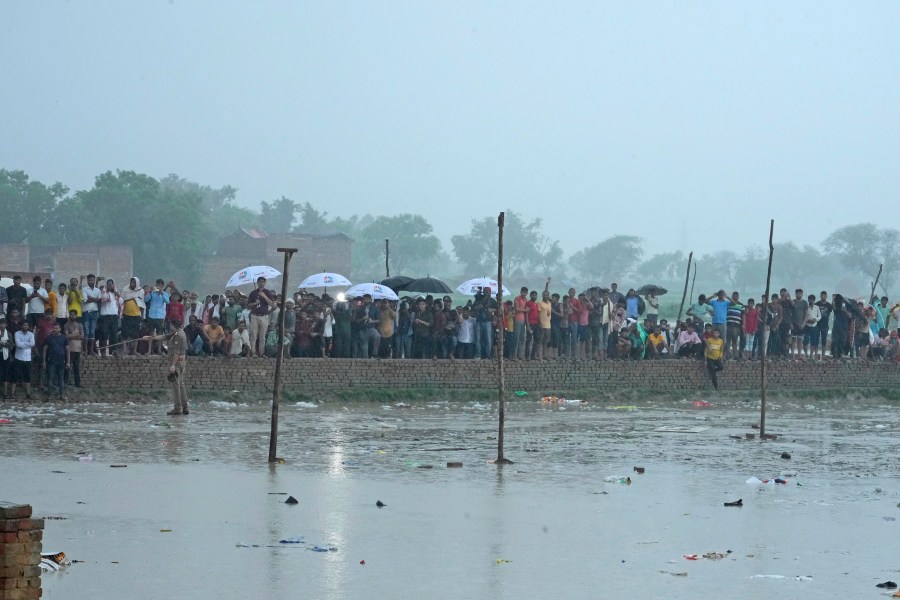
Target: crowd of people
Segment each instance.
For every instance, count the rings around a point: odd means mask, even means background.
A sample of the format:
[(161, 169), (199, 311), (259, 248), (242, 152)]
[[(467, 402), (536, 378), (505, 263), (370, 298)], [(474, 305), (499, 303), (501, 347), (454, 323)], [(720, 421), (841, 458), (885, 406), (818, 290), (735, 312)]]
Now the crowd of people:
[[(489, 287), (481, 290), (464, 304), (455, 304), (450, 296), (407, 296), (395, 301), (314, 294), (298, 291), (285, 301), (283, 350), (286, 357), (318, 358), (489, 359), (496, 357), (500, 333), (503, 337), (503, 355), (508, 361), (705, 359), (714, 383), (724, 360), (756, 360), (764, 349), (772, 359), (821, 359), (900, 360), (897, 326), (900, 321), (900, 304), (891, 305), (887, 297), (864, 302), (821, 291), (818, 297), (782, 289), (765, 304), (763, 298), (742, 300), (739, 292), (700, 295), (673, 324), (660, 317), (657, 289), (651, 288), (641, 295), (633, 288), (622, 294), (615, 282), (609, 288), (593, 287), (579, 293), (572, 287), (564, 294), (550, 292), (550, 277), (541, 291), (522, 287), (519, 294), (498, 304)], [(91, 274), (54, 286), (53, 280), (34, 277), (30, 291), (17, 275), (11, 285), (0, 292), (0, 374), (7, 399), (22, 385), (29, 399), (33, 380), (64, 399), (66, 384), (80, 385), (80, 356), (159, 355), (168, 352), (167, 336), (183, 330), (187, 355), (233, 358), (278, 355), (280, 299), (260, 277), (249, 295), (233, 289), (203, 297), (158, 278), (151, 287), (133, 276), (125, 287)]]

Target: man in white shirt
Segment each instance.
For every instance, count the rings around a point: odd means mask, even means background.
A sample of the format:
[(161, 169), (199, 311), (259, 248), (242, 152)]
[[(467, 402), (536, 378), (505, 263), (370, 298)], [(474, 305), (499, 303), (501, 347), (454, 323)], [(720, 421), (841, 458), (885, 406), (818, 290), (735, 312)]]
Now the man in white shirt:
[(33, 289), (32, 293), (28, 296), (27, 311), (27, 319), (32, 330), (36, 330), (39, 323), (43, 320), (46, 307), (49, 300), (49, 293), (44, 289), (41, 276), (35, 276), (32, 283)]
[(0, 316), (0, 380), (3, 384), (3, 399), (9, 399), (10, 363), (10, 349), (14, 346), (13, 341), (6, 327), (7, 323), (5, 317)]
[(110, 356), (110, 350), (106, 347), (115, 343), (119, 328), (120, 309), (121, 295), (115, 284), (114, 280), (108, 279), (105, 286), (101, 288), (101, 297), (97, 336), (99, 346), (105, 348), (100, 353), (106, 356)]
[(469, 307), (463, 307), (458, 329), (457, 334), (457, 354), (459, 358), (468, 359), (473, 358), (474, 354), (475, 335), (476, 319), (471, 316)]
[(97, 354), (96, 335), (97, 324), (99, 317), (99, 311), (101, 299), (101, 290), (95, 286), (96, 282), (96, 276), (90, 273), (87, 277), (87, 285), (82, 287), (82, 322), (84, 327), (85, 341), (85, 354), (90, 355)]
[(244, 321), (239, 321), (236, 329), (232, 331), (232, 342), (228, 357), (232, 357), (247, 356), (250, 349), (249, 334)]
[(14, 400), (17, 384), (22, 384), (26, 392), (26, 399), (31, 399), (31, 386), (32, 352), (35, 345), (35, 339), (34, 335), (30, 330), (29, 322), (27, 320), (22, 322), (22, 329), (16, 332), (14, 337), (15, 341), (15, 353), (12, 368), (13, 379), (9, 397)]

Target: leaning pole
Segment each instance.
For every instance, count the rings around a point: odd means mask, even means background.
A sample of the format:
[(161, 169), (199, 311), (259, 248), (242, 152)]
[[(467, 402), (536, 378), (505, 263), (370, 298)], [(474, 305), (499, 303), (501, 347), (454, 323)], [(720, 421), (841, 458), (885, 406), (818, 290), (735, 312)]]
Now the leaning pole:
[(773, 244), (774, 218), (770, 222), (769, 249), (768, 267), (762, 313), (763, 323), (763, 339), (760, 343), (761, 355), (761, 366), (760, 370), (761, 378), (760, 433), (760, 441), (765, 440), (767, 388), (767, 353), (768, 339), (771, 334), (768, 332), (766, 322), (768, 315), (768, 308), (773, 255), (774, 249)]
[(499, 465), (512, 463), (504, 455), (505, 398), (505, 381), (504, 358), (503, 352), (504, 346), (505, 327), (502, 302), (503, 294), (503, 234), (505, 218), (505, 213), (501, 212), (498, 217), (498, 261), (496, 302), (498, 306), (499, 320), (500, 324), (496, 347), (497, 359), (499, 413), (497, 457), (494, 462)]
[(270, 438), (268, 460), (270, 464), (276, 462), (277, 439), (278, 429), (278, 415), (281, 387), (281, 372), (284, 350), (284, 336), (285, 304), (289, 274), (289, 263), (294, 253), (299, 250), (296, 248), (278, 248), (277, 252), (284, 253), (284, 262), (282, 280), (282, 288), (278, 324), (278, 349), (275, 368), (271, 420)]

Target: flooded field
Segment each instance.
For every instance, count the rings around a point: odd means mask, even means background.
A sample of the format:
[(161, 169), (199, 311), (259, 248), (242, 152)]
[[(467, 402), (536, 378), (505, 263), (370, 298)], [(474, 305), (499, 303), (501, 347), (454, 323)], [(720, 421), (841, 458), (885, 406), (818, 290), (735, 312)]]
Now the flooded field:
[[(513, 401), (507, 411), (507, 456), (516, 463), (500, 468), (487, 462), (496, 456), (496, 405), (476, 403), (282, 405), (279, 453), (285, 464), (268, 467), (269, 406), (234, 397), (195, 405), (189, 417), (166, 418), (167, 405), (0, 405), (0, 482), (0, 499), (33, 504), (36, 516), (61, 518), (47, 520), (43, 547), (82, 561), (44, 579), (44, 597), (53, 599), (196, 598), (858, 598), (883, 596), (876, 583), (900, 579), (896, 554), (900, 495), (898, 413), (895, 405), (876, 400), (776, 401), (770, 406), (768, 428), (777, 441), (741, 440), (758, 418), (758, 403), (749, 397), (700, 407), (689, 401), (616, 406), (600, 402), (545, 405), (530, 396)], [(751, 478), (785, 480), (785, 484), (747, 484)], [(449, 461), (463, 462), (463, 468), (446, 468)], [(741, 498), (743, 507), (723, 506)], [(284, 504), (290, 494), (300, 503)]]

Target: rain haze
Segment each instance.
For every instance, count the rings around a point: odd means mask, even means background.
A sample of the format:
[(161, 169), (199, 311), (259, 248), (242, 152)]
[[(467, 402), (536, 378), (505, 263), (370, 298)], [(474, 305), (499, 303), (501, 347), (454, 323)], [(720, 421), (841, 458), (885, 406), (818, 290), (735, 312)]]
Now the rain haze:
[(0, 112), (0, 168), (24, 170), (34, 179), (86, 190), (104, 170), (129, 169), (159, 177), (174, 173), (207, 186), (236, 186), (238, 204), (253, 209), (284, 195), (334, 215), (419, 213), (431, 222), (449, 254), (451, 236), (469, 232), (471, 221), (510, 208), (530, 219), (541, 217), (546, 232), (568, 255), (617, 233), (643, 236), (647, 254), (675, 250), (703, 252), (765, 244), (770, 217), (776, 219), (777, 240), (817, 245), (836, 227), (866, 221), (883, 225), (897, 197), (900, 150), (898, 3), (676, 3), (651, 5), (587, 2), (550, 3), (476, 2), (75, 2), (6, 4), (0, 40), (7, 79)]

